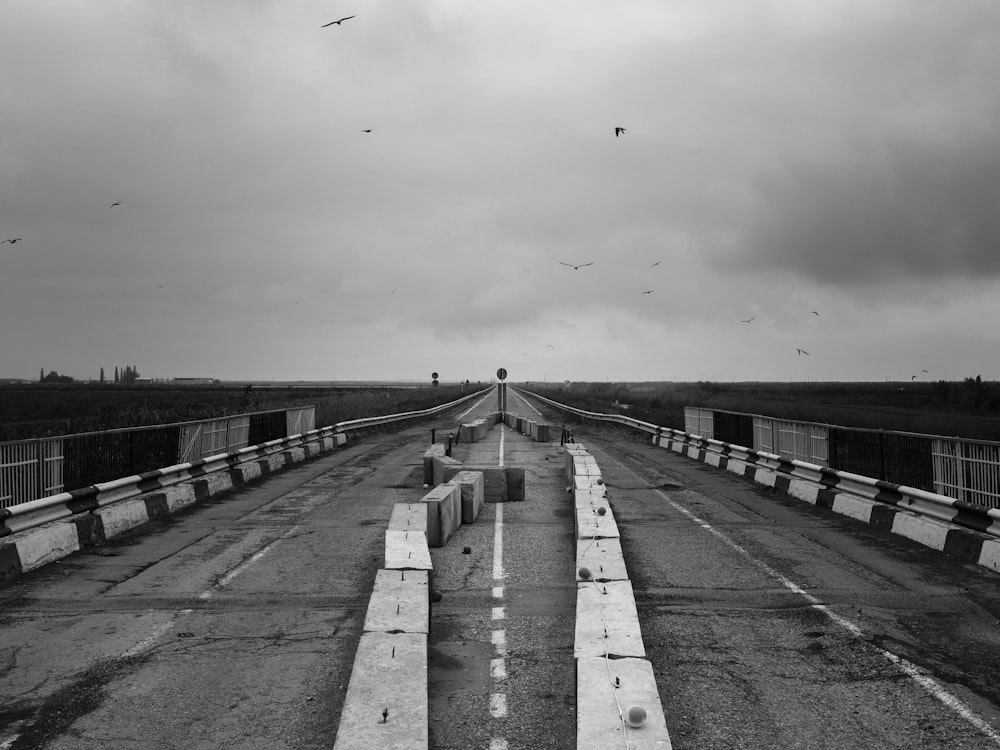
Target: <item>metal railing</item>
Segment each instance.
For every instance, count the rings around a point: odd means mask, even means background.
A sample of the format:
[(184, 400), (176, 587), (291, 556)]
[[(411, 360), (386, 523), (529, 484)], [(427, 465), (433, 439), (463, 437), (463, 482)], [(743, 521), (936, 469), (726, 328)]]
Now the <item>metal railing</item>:
[[(818, 464), (736, 443), (656, 425), (621, 415), (590, 412), (557, 402), (535, 393), (526, 393), (558, 409), (593, 420), (622, 424), (654, 435), (654, 445), (666, 444), (679, 452), (707, 451), (728, 459), (732, 458), (824, 486), (894, 505), (900, 505), (913, 512), (1000, 536), (1000, 497), (998, 477), (1000, 471), (1000, 444), (899, 433), (882, 433), (893, 437), (874, 442), (878, 445), (879, 467), (885, 469), (895, 461), (904, 463), (924, 454), (921, 442), (910, 442), (906, 438), (923, 438), (936, 445), (934, 457), (946, 468), (935, 474), (932, 491), (902, 482), (868, 476), (847, 469)], [(685, 406), (685, 424), (706, 424), (709, 410)], [(711, 421), (717, 426), (719, 413), (738, 414), (730, 412), (715, 412)], [(873, 468), (872, 452), (864, 458)], [(699, 413), (688, 416), (688, 408)], [(913, 475), (919, 479), (921, 475), (918, 468)], [(950, 489), (956, 494), (946, 494), (943, 489)], [(839, 440), (835, 431), (832, 444)], [(960, 489), (965, 497), (956, 497)], [(881, 431), (866, 430), (861, 432), (876, 433)]]
[[(344, 444), (348, 432), (415, 418), (431, 416), (461, 404), (486, 392), (488, 388), (453, 401), (423, 410), (345, 421), (334, 425), (257, 443), (228, 452), (224, 451), (189, 462), (182, 462), (128, 475), (119, 475), (72, 490), (67, 490), (0, 508), (0, 537), (8, 536), (54, 521), (109, 505), (141, 494), (152, 489), (160, 489), (216, 472), (230, 470), (242, 463), (256, 460), (276, 453), (307, 446), (320, 446), (320, 450)], [(298, 414), (288, 418), (283, 424), (286, 431), (289, 424), (308, 424), (314, 416)], [(254, 435), (252, 418), (250, 436)], [(278, 410), (283, 414), (292, 410)]]
[[(685, 426), (688, 433), (739, 445), (797, 460), (940, 494), (961, 501), (1000, 509), (1000, 443), (899, 431), (841, 427), (829, 424), (784, 420), (758, 415), (685, 406)], [(743, 442), (747, 425), (752, 425), (752, 442)]]
[(0, 443), (0, 509), (78, 489), (114, 478), (144, 473), (160, 467), (193, 461), (209, 456), (224, 453), (307, 430), (289, 431), (294, 427), (314, 428), (314, 407), (308, 406), (172, 424), (118, 429)]

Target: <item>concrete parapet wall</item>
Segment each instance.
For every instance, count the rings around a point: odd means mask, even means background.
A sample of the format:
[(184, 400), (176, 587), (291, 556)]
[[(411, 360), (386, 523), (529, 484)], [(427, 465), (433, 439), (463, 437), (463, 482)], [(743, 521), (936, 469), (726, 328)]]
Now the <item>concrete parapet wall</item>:
[(265, 456), (262, 447), (243, 449), (237, 453), (112, 481), (65, 494), (68, 504), (75, 505), (74, 512), (64, 511), (62, 520), (19, 531), (0, 538), (0, 580), (6, 580), (60, 559), (89, 545), (94, 545), (141, 527), (155, 518), (170, 514), (211, 497), (218, 496), (296, 463), (333, 450), (347, 442), (347, 435), (337, 434), (336, 438), (318, 436), (313, 441)]

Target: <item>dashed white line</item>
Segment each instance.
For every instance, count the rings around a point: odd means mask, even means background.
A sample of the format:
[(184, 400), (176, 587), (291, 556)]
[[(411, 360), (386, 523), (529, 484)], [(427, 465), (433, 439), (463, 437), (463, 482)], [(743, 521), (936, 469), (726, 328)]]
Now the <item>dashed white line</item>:
[(493, 693), (490, 697), (490, 713), (492, 718), (504, 718), (507, 714), (507, 697), (505, 693)]
[(503, 606), (493, 607), (491, 619), (495, 621), (505, 619), (505, 610)]

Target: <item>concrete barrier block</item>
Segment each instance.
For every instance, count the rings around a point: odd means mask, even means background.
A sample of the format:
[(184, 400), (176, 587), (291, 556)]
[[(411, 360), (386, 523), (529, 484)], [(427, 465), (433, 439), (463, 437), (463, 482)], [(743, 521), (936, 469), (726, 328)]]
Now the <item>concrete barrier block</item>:
[(505, 467), (498, 467), (470, 466), (466, 465), (455, 468), (446, 468), (444, 472), (444, 482), (450, 482), (461, 470), (469, 470), (482, 473), (484, 484), (484, 503), (504, 502), (508, 499), (507, 474)]
[(421, 570), (397, 570), (379, 569), (377, 573), (369, 603), (363, 628), (367, 632), (384, 632), (429, 633), (430, 619), (429, 571)]
[(549, 424), (539, 424), (537, 427), (536, 442), (549, 442), (551, 439), (551, 429)]
[(580, 475), (573, 476), (573, 486), (575, 490), (589, 490), (599, 488), (604, 486), (603, 480), (599, 477), (595, 477)]
[(142, 525), (149, 522), (149, 518), (146, 503), (140, 496), (129, 500), (120, 501), (106, 507), (93, 510), (92, 515), (100, 518), (103, 529), (104, 538), (109, 539), (125, 533)]
[(815, 505), (817, 501), (821, 487), (817, 485), (802, 479), (791, 478), (786, 494), (790, 496), (806, 502)]
[(432, 460), (432, 484), (437, 485), (448, 481), (445, 477), (445, 468), (462, 470), (462, 463), (454, 458), (446, 456), (435, 456)]
[(422, 532), (387, 530), (385, 534), (384, 568), (395, 570), (433, 570), (426, 534)]
[(874, 501), (843, 493), (839, 493), (834, 497), (831, 509), (833, 512), (859, 520), (865, 523), (870, 523), (871, 519)]
[(421, 502), (427, 507), (427, 543), (429, 547), (443, 547), (461, 524), (461, 492), (458, 486), (450, 482), (437, 485), (421, 498)]
[(590, 572), (591, 579), (599, 581), (625, 580), (629, 578), (622, 552), (620, 541), (614, 537), (609, 539), (581, 540), (577, 541), (576, 564), (576, 578), (578, 582), (585, 579), (580, 578), (580, 569), (586, 567)]
[(900, 511), (895, 516), (892, 523), (891, 532), (905, 537), (936, 550), (943, 550), (946, 544), (949, 527), (944, 523), (934, 520), (921, 517), (906, 511)]
[(399, 531), (407, 531), (427, 534), (427, 506), (422, 503), (395, 503), (392, 509), (388, 526), (388, 530)]
[[(651, 664), (645, 659), (626, 658), (610, 660), (600, 657), (577, 658), (577, 747), (581, 750), (601, 750), (627, 747), (631, 750), (668, 750), (672, 747)], [(646, 719), (640, 727), (623, 726), (619, 706), (623, 712), (633, 705), (642, 706), (646, 712)]]
[(990, 539), (983, 542), (979, 557), (978, 564), (996, 572), (1000, 572), (1000, 540), (994, 540)]
[(440, 457), (445, 455), (445, 445), (438, 443), (434, 443), (423, 453), (423, 465), (424, 483), (429, 485), (434, 483), (434, 474), (433, 457)]
[(427, 748), (429, 740), (428, 719), (427, 634), (407, 633), (394, 634), (369, 632), (361, 636), (341, 714), (334, 750), (357, 750), (361, 748), (377, 748), (387, 750), (418, 750)]
[(16, 550), (20, 563), (20, 573), (35, 569), (55, 560), (60, 559), (80, 549), (79, 537), (75, 524), (64, 522), (55, 522), (37, 528), (19, 532), (14, 538), (12, 545)]
[(485, 501), (485, 484), (482, 472), (478, 471), (463, 470), (455, 474), (449, 481), (459, 487), (461, 502), (461, 523), (474, 523)]
[(168, 511), (171, 513), (193, 504), (197, 501), (197, 497), (194, 486), (188, 483), (181, 483), (165, 487), (162, 491)]
[[(575, 517), (576, 539), (607, 538), (619, 538), (619, 531), (611, 509), (605, 502), (592, 507), (576, 508)], [(605, 508), (605, 515), (599, 515), (597, 508)]]
[(525, 497), (525, 473), (523, 468), (517, 467), (505, 467), (507, 490), (507, 495), (506, 499), (509, 501), (523, 501)]
[(586, 490), (576, 490), (574, 493), (574, 505), (575, 509), (587, 509), (594, 512), (599, 506), (608, 506), (607, 493), (606, 489), (602, 486), (601, 488)]
[(646, 658), (633, 590), (630, 580), (601, 582), (588, 581), (578, 584), (576, 607), (576, 624), (574, 654), (575, 658), (602, 656)]

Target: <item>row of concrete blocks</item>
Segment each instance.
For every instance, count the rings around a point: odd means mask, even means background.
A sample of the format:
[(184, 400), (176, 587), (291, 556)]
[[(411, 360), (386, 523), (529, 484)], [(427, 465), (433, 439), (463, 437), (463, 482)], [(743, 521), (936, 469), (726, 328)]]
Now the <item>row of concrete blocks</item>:
[(634, 750), (669, 750), (671, 745), (651, 663), (646, 658), (633, 591), (623, 556), (618, 528), (608, 501), (607, 492), (596, 461), (581, 444), (566, 445), (565, 464), (566, 475), (574, 494), (577, 585), (575, 645), (577, 712), (577, 749), (582, 750), (601, 750), (614, 747), (628, 747)]
[(389, 750), (418, 750), (429, 746), (427, 665), (431, 607), (434, 595), (430, 547), (444, 546), (462, 523), (474, 523), (485, 501), (485, 477), (482, 471), (461, 470), (448, 481), (434, 487), (417, 503), (395, 503), (385, 535), (384, 567), (377, 572), (339, 724), (334, 750), (354, 750), (358, 748), (385, 748)]
[(158, 517), (163, 517), (208, 498), (216, 496), (280, 470), (287, 465), (301, 462), (334, 450), (346, 442), (346, 435), (338, 434), (249, 461), (206, 474), (198, 478), (160, 488), (57, 521), (20, 532), (0, 541), (0, 580), (14, 577), (60, 559), (91, 545), (98, 544), (131, 531)]
[(461, 423), (459, 426), (458, 442), (467, 443), (472, 443), (477, 442), (485, 438), (491, 428), (501, 421), (502, 415), (498, 412), (488, 414), (484, 417), (479, 417), (471, 422), (467, 423)]
[(943, 520), (937, 520), (896, 506), (788, 475), (774, 469), (720, 454), (689, 443), (682, 439), (675, 439), (664, 435), (652, 437), (653, 444), (744, 477), (815, 506), (822, 507), (918, 543), (966, 563), (972, 563), (1000, 573), (1000, 539), (977, 531), (958, 527)]
[(435, 443), (423, 454), (423, 466), (424, 484), (428, 487), (449, 482), (459, 473), (465, 470), (470, 470), (482, 473), (484, 480), (484, 492), (485, 502), (519, 501), (524, 499), (524, 469), (515, 467), (465, 465), (460, 461), (446, 454), (445, 444)]
[(506, 424), (519, 433), (529, 437), (536, 442), (550, 442), (552, 429), (548, 423), (542, 423), (510, 413), (504, 413), (503, 417)]

